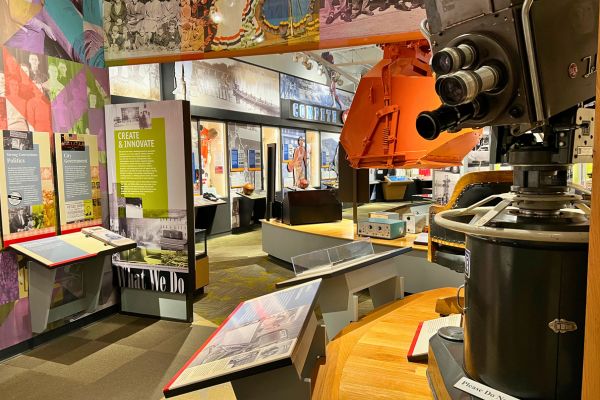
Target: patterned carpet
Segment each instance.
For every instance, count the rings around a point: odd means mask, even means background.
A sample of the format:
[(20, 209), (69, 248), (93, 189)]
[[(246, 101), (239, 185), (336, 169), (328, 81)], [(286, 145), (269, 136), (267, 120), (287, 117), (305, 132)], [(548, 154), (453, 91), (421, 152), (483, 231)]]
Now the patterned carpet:
[[(0, 363), (0, 399), (5, 400), (27, 400), (50, 399), (73, 400), (87, 399), (118, 400), (162, 400), (162, 388), (236, 306), (242, 301), (274, 291), (276, 282), (293, 277), (291, 266), (271, 258), (262, 251), (261, 232), (258, 230), (240, 235), (229, 235), (208, 239), (208, 252), (210, 259), (210, 283), (204, 295), (200, 296), (194, 305), (195, 321), (191, 324), (120, 315), (114, 315), (41, 346), (31, 351)], [(236, 400), (230, 384), (225, 384), (177, 397), (178, 400)], [(360, 293), (359, 311), (362, 316), (373, 308), (366, 293)]]

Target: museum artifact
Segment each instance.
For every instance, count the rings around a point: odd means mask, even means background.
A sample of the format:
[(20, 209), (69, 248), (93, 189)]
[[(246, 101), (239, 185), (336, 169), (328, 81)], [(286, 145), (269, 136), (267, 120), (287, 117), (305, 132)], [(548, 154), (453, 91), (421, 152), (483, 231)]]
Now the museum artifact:
[(251, 183), (248, 182), (244, 184), (242, 188), (243, 194), (249, 196), (254, 192), (255, 188), (255, 186)]
[(362, 77), (342, 131), (340, 141), (347, 155), (348, 161), (353, 168), (437, 168), (462, 165), (462, 160), (479, 141), (480, 130), (467, 129), (458, 134), (443, 133), (437, 142), (430, 142), (419, 136), (415, 127), (414, 120), (423, 109), (436, 108), (441, 104), (435, 90), (435, 80), (432, 76), (429, 64), (431, 53), (429, 44), (424, 40), (383, 45), (384, 55), (382, 60)]
[[(470, 395), (455, 388), (455, 384), (467, 377), (501, 392), (522, 399), (571, 399), (580, 397), (581, 390), (590, 207), (580, 196), (569, 190), (568, 177), (570, 163), (592, 162), (598, 22), (598, 0), (567, 2), (555, 0), (482, 1), (478, 0), (444, 1), (426, 0), (427, 20), (422, 27), (432, 46), (432, 68), (436, 73), (435, 89), (444, 104), (433, 111), (423, 111), (416, 120), (416, 127), (423, 138), (435, 140), (446, 131), (492, 126), (491, 163), (509, 163), (513, 168), (513, 185), (509, 193), (493, 195), (466, 208), (446, 210), (436, 214), (435, 221), (441, 227), (466, 234), (464, 305), (464, 342), (438, 334), (430, 340), (428, 378), (437, 398), (467, 399)], [(493, 207), (485, 207), (491, 201), (499, 202)]]
[(384, 218), (368, 218), (367, 220), (358, 222), (358, 235), (384, 239), (396, 239), (405, 236), (406, 232), (406, 222), (401, 220)]
[(206, 193), (203, 193), (202, 197), (207, 200), (214, 202), (217, 202), (218, 200), (218, 199), (214, 194), (209, 192), (204, 192)]

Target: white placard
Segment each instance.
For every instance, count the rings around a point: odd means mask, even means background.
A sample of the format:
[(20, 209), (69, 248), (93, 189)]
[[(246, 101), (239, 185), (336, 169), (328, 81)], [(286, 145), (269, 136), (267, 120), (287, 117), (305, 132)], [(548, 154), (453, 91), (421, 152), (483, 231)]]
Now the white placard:
[(516, 398), (498, 391), (480, 383), (470, 379), (463, 377), (458, 382), (454, 384), (454, 387), (458, 389), (468, 393), (478, 398), (486, 400), (519, 400)]

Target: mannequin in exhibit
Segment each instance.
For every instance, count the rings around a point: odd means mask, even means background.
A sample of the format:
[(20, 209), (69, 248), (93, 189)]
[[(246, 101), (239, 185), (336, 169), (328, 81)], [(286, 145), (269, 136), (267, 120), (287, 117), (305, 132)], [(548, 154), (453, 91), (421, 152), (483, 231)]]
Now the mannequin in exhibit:
[(307, 165), (307, 153), (304, 138), (300, 137), (297, 139), (298, 145), (294, 150), (292, 161), (292, 169), (294, 180), (294, 186), (300, 187), (301, 179), (306, 179)]

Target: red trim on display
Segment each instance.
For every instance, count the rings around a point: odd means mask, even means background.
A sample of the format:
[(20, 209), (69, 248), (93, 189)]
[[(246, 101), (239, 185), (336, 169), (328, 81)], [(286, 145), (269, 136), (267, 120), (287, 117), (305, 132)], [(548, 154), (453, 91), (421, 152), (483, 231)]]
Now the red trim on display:
[(4, 247), (8, 247), (13, 244), (17, 244), (34, 240), (43, 239), (45, 238), (57, 236), (56, 232), (52, 232), (50, 233), (40, 234), (38, 235), (25, 237), (11, 240), (4, 240)]
[(199, 354), (208, 344), (221, 330), (227, 323), (232, 317), (241, 307), (245, 302), (241, 302), (234, 310), (222, 323), (209, 337), (203, 344), (191, 357), (184, 365), (166, 385), (163, 389), (163, 394), (166, 394), (170, 389), (170, 387), (179, 377)]
[(407, 357), (412, 357), (414, 349), (418, 340), (420, 332), (422, 328), (423, 322), (420, 322), (418, 326), (416, 331), (412, 342), (408, 352)]
[(51, 264), (47, 265), (51, 268), (59, 267), (59, 266), (71, 264), (78, 261), (94, 257), (98, 255), (97, 253), (93, 253), (95, 254), (90, 254), (74, 258)]

